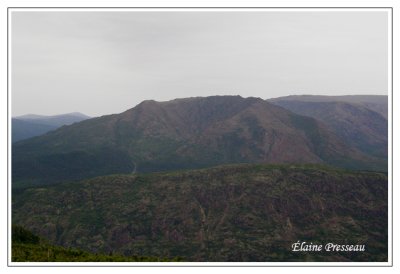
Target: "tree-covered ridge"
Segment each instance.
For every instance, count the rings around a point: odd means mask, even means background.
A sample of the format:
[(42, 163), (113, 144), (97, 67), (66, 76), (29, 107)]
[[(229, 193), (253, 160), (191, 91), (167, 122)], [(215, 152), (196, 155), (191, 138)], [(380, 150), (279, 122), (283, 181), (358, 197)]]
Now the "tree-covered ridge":
[[(182, 257), (184, 261), (387, 261), (387, 212), (387, 177), (384, 173), (366, 172), (354, 172), (314, 165), (256, 165), (244, 164), (180, 172), (104, 176), (78, 182), (60, 184), (56, 186), (26, 189), (13, 195), (13, 221), (26, 226), (36, 233), (59, 245), (74, 247), (107, 254), (111, 252), (127, 255), (142, 254), (164, 258)], [(332, 242), (339, 244), (366, 244), (366, 252), (291, 253), (291, 244), (299, 240), (310, 241), (322, 244)]]

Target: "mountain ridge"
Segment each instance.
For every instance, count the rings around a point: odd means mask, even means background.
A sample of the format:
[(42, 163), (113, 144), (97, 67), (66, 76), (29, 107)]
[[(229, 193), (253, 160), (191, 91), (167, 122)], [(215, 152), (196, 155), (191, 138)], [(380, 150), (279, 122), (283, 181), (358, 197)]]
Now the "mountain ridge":
[(56, 129), (62, 126), (67, 125), (85, 120), (91, 118), (88, 116), (78, 112), (73, 112), (75, 113), (70, 113), (51, 116), (39, 115), (33, 114), (29, 114), (20, 116), (12, 117), (11, 123), (12, 135), (12, 142), (15, 142), (33, 137), (39, 136)]
[(276, 163), (325, 163), (352, 168), (373, 168), (384, 164), (347, 145), (323, 124), (313, 118), (295, 114), (285, 109), (258, 98), (243, 98), (239, 96), (214, 96), (167, 102), (146, 101), (122, 113), (98, 117), (60, 128), (43, 136), (19, 142), (13, 148), (13, 180), (18, 181), (55, 181), (88, 178), (86, 177), (114, 173), (129, 173), (136, 169), (140, 172), (148, 172), (208, 167), (219, 164), (255, 162)]
[(382, 115), (386, 119), (388, 119), (388, 95), (341, 95), (337, 96), (315, 95), (290, 95), (286, 96), (268, 99), (269, 102), (290, 101), (315, 102), (342, 102), (361, 105), (374, 111)]
[(289, 100), (281, 100), (271, 102), (295, 113), (311, 117), (321, 121), (334, 130), (336, 134), (344, 140), (348, 144), (359, 149), (365, 153), (378, 157), (387, 158), (388, 148), (388, 124), (386, 119), (377, 112), (373, 111), (361, 104), (357, 104), (338, 101), (317, 102)]
[(36, 119), (47, 118), (67, 116), (73, 116), (77, 117), (86, 118), (86, 119), (91, 118), (91, 117), (80, 112), (70, 112), (72, 113), (67, 113), (51, 115), (47, 115), (31, 114), (32, 113), (17, 116), (13, 116), (13, 118), (24, 120), (29, 119), (33, 120)]

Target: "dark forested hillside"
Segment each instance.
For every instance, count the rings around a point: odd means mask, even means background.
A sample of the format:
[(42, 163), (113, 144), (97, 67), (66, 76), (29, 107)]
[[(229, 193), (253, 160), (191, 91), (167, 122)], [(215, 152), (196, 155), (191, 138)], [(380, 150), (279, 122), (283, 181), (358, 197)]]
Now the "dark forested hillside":
[(180, 258), (163, 258), (144, 256), (125, 256), (111, 253), (107, 254), (96, 253), (92, 253), (82, 250), (74, 248), (67, 248), (50, 244), (47, 240), (39, 237), (28, 230), (18, 225), (12, 225), (12, 250), (11, 261), (14, 262), (161, 262), (180, 261)]
[[(140, 254), (166, 258), (181, 257), (186, 261), (367, 261), (387, 261), (388, 191), (387, 176), (381, 173), (365, 172), (352, 172), (320, 166), (266, 165), (234, 165), (182, 172), (105, 176), (83, 181), (39, 188), (33, 188), (17, 191), (13, 194), (12, 213), (13, 222), (24, 226), (54, 244), (82, 249), (93, 252), (123, 254), (127, 256)], [(366, 252), (291, 252), (291, 245), (297, 241), (309, 241), (322, 244), (331, 242), (337, 244), (365, 244)]]

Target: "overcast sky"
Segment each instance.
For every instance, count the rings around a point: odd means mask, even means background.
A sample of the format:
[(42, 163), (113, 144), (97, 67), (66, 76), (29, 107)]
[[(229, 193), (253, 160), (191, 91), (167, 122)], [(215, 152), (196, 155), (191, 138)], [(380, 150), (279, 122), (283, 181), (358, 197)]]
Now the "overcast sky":
[(341, 95), (346, 94), (388, 94), (388, 36), (387, 13), (383, 11), (295, 12), (256, 11), (156, 12), (75, 12), (53, 12), (17, 11), (11, 12), (11, 50), (12, 116), (30, 113), (51, 115), (78, 111), (93, 116), (122, 112), (147, 99), (161, 101), (185, 97), (217, 95), (235, 95), (259, 97), (264, 99), (295, 94)]

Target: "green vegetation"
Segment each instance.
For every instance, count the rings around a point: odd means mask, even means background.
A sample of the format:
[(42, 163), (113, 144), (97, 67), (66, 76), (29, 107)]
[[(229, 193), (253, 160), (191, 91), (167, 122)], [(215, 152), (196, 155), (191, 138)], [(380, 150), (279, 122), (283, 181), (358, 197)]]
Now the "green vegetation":
[(20, 244), (18, 243), (25, 244), (39, 244), (40, 240), (40, 238), (36, 235), (20, 226), (13, 224), (12, 227), (12, 243), (15, 244)]
[(12, 261), (15, 262), (177, 262), (182, 260), (178, 257), (170, 259), (142, 256), (125, 256), (114, 254), (110, 254), (108, 255), (88, 252), (74, 248), (67, 248), (52, 245), (22, 227), (17, 225), (12, 225)]
[[(317, 165), (288, 165), (242, 164), (179, 172), (168, 172), (148, 174), (118, 175), (98, 177), (83, 181), (38, 188), (27, 188), (14, 194), (12, 207), (13, 221), (27, 227), (53, 244), (82, 249), (86, 252), (107, 254), (111, 252), (130, 256), (138, 254), (160, 258), (181, 258), (185, 261), (387, 261), (387, 176), (381, 173), (369, 172), (357, 172)], [(366, 252), (354, 253), (337, 252), (323, 253), (294, 253), (290, 251), (291, 244), (299, 240), (309, 240), (322, 243), (330, 242), (360, 244), (366, 244)]]

